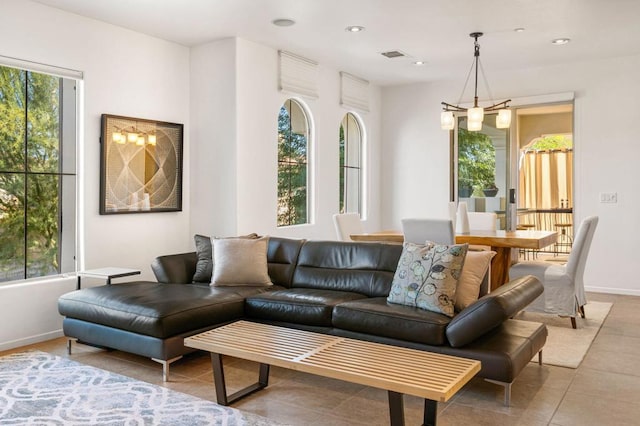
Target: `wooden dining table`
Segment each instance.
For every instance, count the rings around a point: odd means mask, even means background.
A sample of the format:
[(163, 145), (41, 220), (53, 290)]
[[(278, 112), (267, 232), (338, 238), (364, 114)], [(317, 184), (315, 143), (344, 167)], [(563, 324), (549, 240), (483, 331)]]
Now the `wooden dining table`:
[[(491, 264), (491, 290), (494, 290), (509, 281), (509, 270), (511, 263), (511, 248), (534, 249), (541, 249), (555, 243), (557, 239), (557, 231), (524, 230), (508, 231), (503, 230), (491, 231), (476, 231), (472, 230), (468, 233), (455, 234), (455, 242), (459, 244), (467, 243), (473, 245), (491, 246), (491, 250), (496, 252)], [(404, 237), (401, 231), (382, 231), (372, 233), (350, 234), (352, 241), (404, 243)]]

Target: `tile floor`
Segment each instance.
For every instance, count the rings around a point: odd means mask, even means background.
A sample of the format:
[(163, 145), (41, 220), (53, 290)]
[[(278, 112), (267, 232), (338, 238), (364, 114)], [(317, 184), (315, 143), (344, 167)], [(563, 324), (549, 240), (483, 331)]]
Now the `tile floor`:
[[(511, 408), (502, 405), (502, 388), (475, 378), (449, 402), (439, 404), (438, 425), (640, 425), (640, 297), (599, 294), (591, 293), (588, 300), (614, 302), (611, 312), (578, 370), (530, 363), (514, 383)], [(371, 388), (272, 367), (269, 387), (233, 405), (237, 407), (289, 425), (388, 425), (388, 413), (386, 392)], [(173, 364), (170, 383), (162, 383), (160, 365), (148, 359), (117, 351), (104, 351), (76, 343), (71, 358), (84, 363), (214, 401), (215, 397), (209, 358), (205, 353), (192, 354)], [(228, 358), (224, 365), (230, 393), (234, 391), (233, 384), (244, 386), (256, 380), (257, 364)], [(405, 397), (405, 413), (408, 426), (421, 424), (422, 401), (413, 397)], [(28, 347), (67, 357), (65, 339), (61, 338)]]

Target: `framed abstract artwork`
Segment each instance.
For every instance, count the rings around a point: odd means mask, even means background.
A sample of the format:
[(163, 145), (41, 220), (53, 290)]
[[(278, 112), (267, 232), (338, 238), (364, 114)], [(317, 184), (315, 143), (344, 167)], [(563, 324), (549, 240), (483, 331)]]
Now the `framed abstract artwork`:
[(100, 201), (100, 214), (146, 213), (153, 212), (173, 212), (182, 210), (183, 142), (184, 124), (170, 123), (144, 119), (103, 114), (101, 126)]

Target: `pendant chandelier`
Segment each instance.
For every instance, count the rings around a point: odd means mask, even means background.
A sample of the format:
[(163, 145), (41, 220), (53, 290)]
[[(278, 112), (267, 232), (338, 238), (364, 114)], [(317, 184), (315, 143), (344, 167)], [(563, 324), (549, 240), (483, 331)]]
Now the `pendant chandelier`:
[[(477, 39), (482, 36), (483, 32), (472, 32), (469, 37), (474, 38), (474, 58), (457, 106), (442, 101), (443, 109), (441, 116), (441, 126), (443, 130), (453, 130), (455, 125), (454, 112), (467, 112), (467, 130), (472, 131), (481, 131), (485, 112), (492, 112), (497, 111), (498, 115), (496, 119), (496, 127), (501, 129), (510, 127), (511, 119), (511, 110), (508, 109), (508, 104), (511, 99), (483, 108), (478, 106), (478, 71), (481, 66), (479, 61), (480, 53), (480, 46)], [(460, 107), (461, 100), (468, 83), (469, 79), (475, 67), (475, 86), (473, 108), (468, 108)], [(493, 102), (483, 70), (482, 74), (490, 99)]]

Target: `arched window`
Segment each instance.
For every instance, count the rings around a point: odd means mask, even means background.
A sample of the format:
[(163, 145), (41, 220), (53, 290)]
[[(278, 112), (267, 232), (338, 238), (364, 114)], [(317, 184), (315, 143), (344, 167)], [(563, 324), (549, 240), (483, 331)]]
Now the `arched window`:
[(278, 197), (277, 226), (287, 226), (308, 223), (308, 207), (309, 201), (308, 186), (308, 150), (309, 122), (306, 114), (301, 104), (295, 100), (289, 98), (280, 109), (278, 117)]
[(362, 133), (360, 125), (355, 115), (351, 113), (347, 113), (344, 117), (340, 125), (339, 134), (339, 152), (340, 162), (339, 166), (340, 174), (340, 200), (339, 209), (340, 213), (359, 213), (362, 217), (362, 182), (363, 178), (362, 171)]

